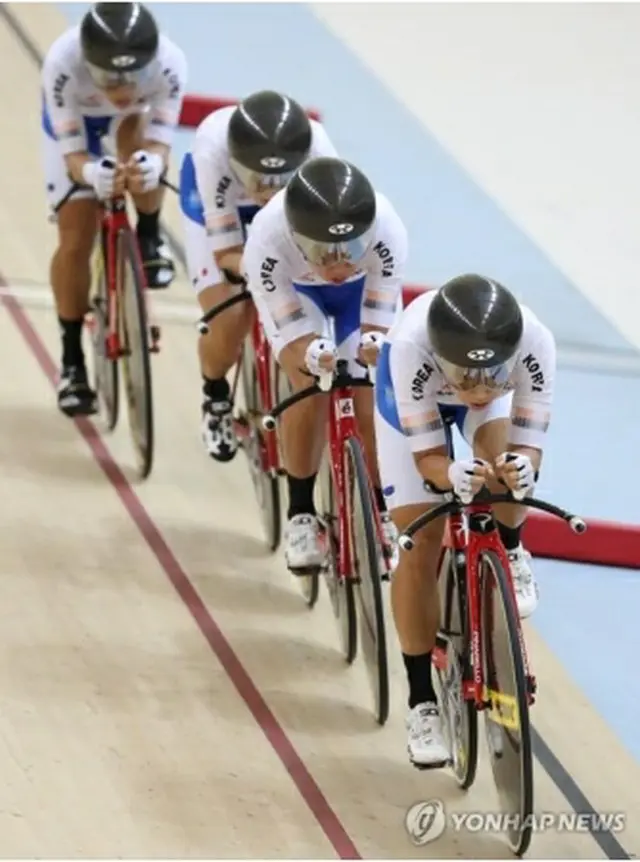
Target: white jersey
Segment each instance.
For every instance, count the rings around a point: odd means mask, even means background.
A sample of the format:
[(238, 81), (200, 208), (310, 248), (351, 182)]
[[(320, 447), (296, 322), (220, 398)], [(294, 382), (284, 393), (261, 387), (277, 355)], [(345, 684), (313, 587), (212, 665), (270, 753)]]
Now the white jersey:
[[(244, 241), (243, 231), (238, 216), (238, 207), (255, 207), (255, 202), (247, 196), (243, 186), (234, 175), (230, 167), (227, 139), (229, 122), (236, 108), (231, 106), (213, 112), (201, 122), (197, 130), (192, 150), (198, 192), (203, 206), (206, 231), (213, 251), (220, 251), (233, 246), (242, 245)], [(310, 120), (312, 132), (310, 158), (323, 157), (337, 157), (337, 153), (324, 128), (318, 121)]]
[[(339, 291), (344, 285), (328, 284), (310, 271), (309, 265), (291, 236), (284, 210), (285, 190), (276, 195), (255, 217), (245, 248), (243, 261), (245, 273), (250, 291), (261, 299), (270, 313), (284, 345), (316, 330), (304, 313), (295, 286), (321, 286), (325, 289)], [(389, 201), (381, 194), (376, 194), (376, 224), (374, 238), (357, 272), (348, 282), (365, 279), (362, 301), (361, 324), (388, 328), (393, 321), (400, 298), (408, 248), (407, 232), (399, 216)]]
[(76, 26), (63, 33), (52, 45), (45, 58), (42, 71), (42, 83), (45, 106), (61, 152), (65, 155), (86, 150), (88, 145), (83, 117), (117, 117), (148, 112), (146, 139), (169, 145), (178, 122), (186, 83), (187, 65), (184, 53), (171, 41), (161, 33), (158, 52), (148, 75), (138, 87), (138, 100), (126, 109), (120, 109), (113, 105), (95, 85), (83, 60), (80, 41), (80, 28)]
[[(419, 452), (445, 445), (446, 440), (438, 404), (458, 405), (462, 403), (437, 367), (427, 333), (427, 311), (435, 295), (434, 291), (421, 296), (410, 304), (388, 334), (390, 375), (399, 419), (405, 434), (409, 439), (412, 451)], [(556, 351), (554, 336), (527, 307), (521, 306), (524, 322), (524, 331), (511, 384), (512, 398), (510, 444), (540, 448), (550, 420), (556, 362)]]

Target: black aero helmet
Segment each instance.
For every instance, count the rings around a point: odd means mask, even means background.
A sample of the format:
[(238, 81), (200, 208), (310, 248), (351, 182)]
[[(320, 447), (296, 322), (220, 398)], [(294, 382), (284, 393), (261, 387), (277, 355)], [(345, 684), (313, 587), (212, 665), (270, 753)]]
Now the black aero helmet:
[(297, 102), (282, 94), (272, 91), (260, 91), (249, 96), (240, 103), (231, 115), (228, 128), (228, 148), (231, 167), (244, 187), (251, 193), (271, 188), (276, 190), (284, 185), (294, 172), (308, 156), (312, 141), (311, 124), (304, 110)]
[(96, 84), (101, 87), (138, 82), (157, 55), (159, 43), (159, 35), (156, 23), (150, 12), (140, 3), (96, 3), (85, 15), (80, 26), (80, 38), (83, 57)]
[(288, 224), (296, 243), (307, 260), (314, 265), (323, 265), (336, 262), (355, 262), (363, 257), (370, 245), (375, 232), (376, 206), (376, 195), (371, 183), (361, 171), (349, 162), (336, 158), (323, 158), (310, 159), (298, 170), (287, 186), (285, 193), (285, 211)]
[(514, 369), (523, 332), (523, 317), (519, 303), (510, 291), (494, 280), (479, 275), (469, 274), (451, 279), (438, 290), (429, 306), (427, 321), (428, 335), (435, 360), (449, 382), (457, 389), (470, 389), (479, 384), (499, 390), (507, 385)]

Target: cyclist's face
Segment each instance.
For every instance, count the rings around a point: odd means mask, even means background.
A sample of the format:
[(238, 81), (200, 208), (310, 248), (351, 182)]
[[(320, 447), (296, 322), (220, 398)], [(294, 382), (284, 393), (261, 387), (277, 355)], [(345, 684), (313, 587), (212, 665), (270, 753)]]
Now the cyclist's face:
[(136, 85), (127, 83), (129, 84), (124, 84), (110, 85), (101, 89), (107, 99), (115, 106), (122, 109), (130, 107), (134, 102), (136, 95)]
[(455, 389), (455, 393), (462, 403), (472, 409), (482, 409), (486, 407), (493, 401), (505, 393), (480, 385), (470, 390), (465, 390)]
[(275, 195), (280, 190), (277, 188), (263, 188), (265, 189), (260, 189), (253, 192), (249, 192), (249, 195), (256, 205), (262, 207), (266, 205)]
[(358, 270), (358, 266), (348, 262), (342, 261), (324, 265), (312, 266), (313, 271), (324, 281), (336, 284), (341, 284), (349, 278), (353, 276)]

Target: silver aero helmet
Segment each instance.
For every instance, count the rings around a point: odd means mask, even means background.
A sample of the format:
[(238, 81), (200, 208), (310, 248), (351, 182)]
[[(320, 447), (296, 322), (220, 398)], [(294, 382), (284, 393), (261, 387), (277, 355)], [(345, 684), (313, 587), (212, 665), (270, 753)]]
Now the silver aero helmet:
[(80, 40), (83, 59), (96, 86), (101, 89), (138, 84), (148, 76), (158, 52), (159, 34), (155, 20), (149, 11), (140, 3), (113, 2), (96, 4), (85, 14), (80, 26)]
[(306, 162), (296, 173), (288, 184), (285, 193), (285, 212), (289, 228), (296, 244), (309, 263), (316, 266), (324, 266), (343, 262), (355, 264), (364, 257), (374, 238), (377, 208), (375, 191), (367, 178), (357, 167), (346, 161), (336, 158), (314, 158)]
[(494, 280), (473, 273), (451, 279), (438, 290), (429, 306), (427, 318), (428, 335), (435, 361), (449, 384), (454, 388), (462, 391), (484, 386), (491, 390), (502, 391), (508, 388), (516, 363), (523, 332), (523, 317), (519, 303), (511, 292)]

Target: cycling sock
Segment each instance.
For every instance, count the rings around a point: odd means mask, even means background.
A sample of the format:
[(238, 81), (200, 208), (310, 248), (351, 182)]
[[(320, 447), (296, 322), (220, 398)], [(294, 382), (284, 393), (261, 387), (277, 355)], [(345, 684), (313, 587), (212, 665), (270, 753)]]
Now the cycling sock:
[(230, 387), (226, 377), (212, 379), (205, 376), (203, 378), (203, 392), (205, 396), (213, 401), (224, 401), (230, 399)]
[(386, 505), (386, 501), (381, 487), (374, 486), (373, 491), (374, 491), (374, 495), (379, 512), (383, 513), (387, 511)]
[(437, 702), (432, 680), (432, 674), (431, 651), (420, 655), (408, 655), (403, 653), (403, 658), (407, 674), (409, 686), (409, 708), (413, 709), (417, 705), (429, 702)]
[(82, 347), (82, 333), (84, 322), (84, 315), (81, 319), (75, 320), (65, 320), (60, 317), (58, 318), (62, 337), (62, 364), (66, 367), (71, 366), (84, 367), (84, 355)]
[(287, 477), (289, 496), (289, 506), (287, 516), (289, 519), (300, 514), (308, 514), (315, 515), (316, 513), (313, 496), (316, 477), (315, 473), (310, 476), (303, 478), (294, 477), (287, 473)]
[(153, 213), (148, 213), (138, 212), (137, 231), (137, 235), (140, 237), (153, 238), (159, 238), (159, 210)]
[(497, 526), (500, 537), (507, 552), (516, 550), (519, 546), (521, 541), (520, 537), (522, 528), (522, 524), (517, 527), (508, 527), (497, 520)]

